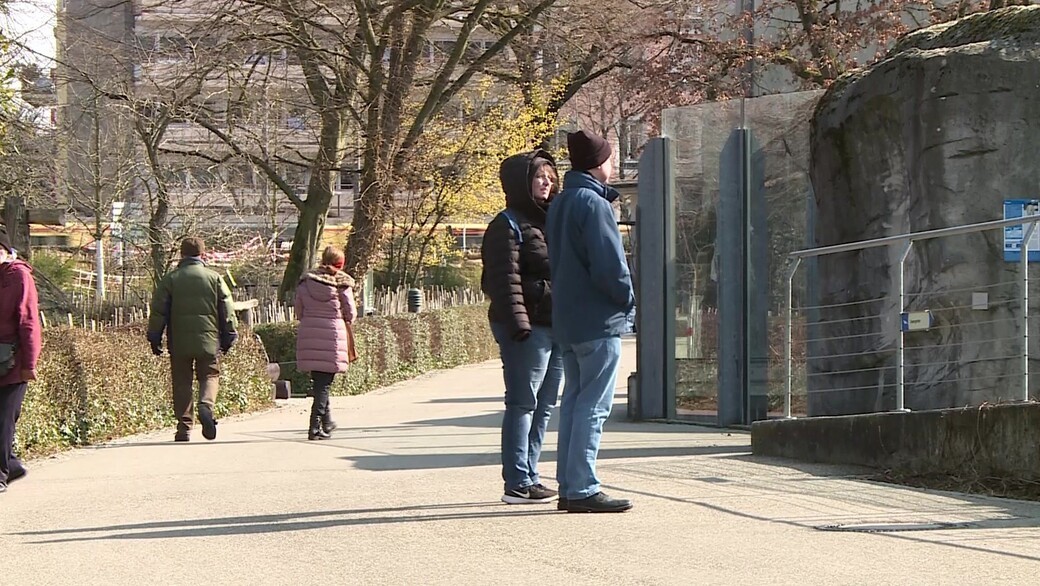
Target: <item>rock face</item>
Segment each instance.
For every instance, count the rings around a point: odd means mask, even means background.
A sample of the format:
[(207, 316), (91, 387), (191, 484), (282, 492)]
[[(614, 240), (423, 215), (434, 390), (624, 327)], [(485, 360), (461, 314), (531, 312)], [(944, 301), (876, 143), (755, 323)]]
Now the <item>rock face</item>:
[[(882, 63), (839, 80), (820, 101), (813, 122), (811, 175), (816, 197), (815, 239), (822, 246), (1000, 219), (1004, 199), (1040, 197), (1040, 7), (1016, 7), (980, 14), (903, 37)], [(907, 310), (931, 309), (937, 324), (929, 331), (906, 334), (905, 402), (909, 409), (951, 407), (1019, 397), (1022, 383), (1019, 265), (1003, 261), (1003, 230), (915, 243), (906, 261)], [(821, 309), (809, 311), (809, 410), (812, 415), (856, 413), (894, 408), (896, 342), (899, 334), (898, 245), (819, 258), (811, 305)], [(1039, 357), (1040, 287), (1031, 287), (1032, 312), (1030, 355)], [(989, 309), (972, 310), (972, 292), (988, 292)], [(1040, 361), (1033, 361), (1032, 397), (1040, 386)]]

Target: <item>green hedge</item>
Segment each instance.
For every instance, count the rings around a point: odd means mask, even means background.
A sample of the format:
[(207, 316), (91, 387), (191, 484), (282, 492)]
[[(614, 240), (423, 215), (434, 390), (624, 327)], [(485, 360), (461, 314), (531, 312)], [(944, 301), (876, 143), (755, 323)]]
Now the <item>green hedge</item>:
[[(350, 366), (346, 377), (338, 375), (331, 390), (333, 395), (359, 394), (433, 370), (480, 362), (497, 357), (497, 348), (488, 326), (486, 305), (475, 305), (384, 317), (366, 317), (354, 323), (359, 359)], [(309, 374), (295, 370), (296, 322), (261, 325), (255, 330), (262, 339), (272, 361), (282, 363), (282, 378), (291, 381), (294, 395), (305, 395), (311, 388)]]
[[(115, 438), (176, 425), (173, 413), (169, 358), (152, 356), (142, 326), (130, 326), (98, 332), (72, 328), (51, 328), (44, 331), (44, 343), (38, 370), (38, 380), (30, 384), (16, 432), (17, 451), (27, 457), (41, 456), (72, 447), (99, 443)], [(237, 345), (221, 362), (220, 390), (215, 410), (217, 417), (262, 409), (272, 405), (272, 385), (264, 374), (265, 357), (262, 345), (253, 335), (242, 335)]]

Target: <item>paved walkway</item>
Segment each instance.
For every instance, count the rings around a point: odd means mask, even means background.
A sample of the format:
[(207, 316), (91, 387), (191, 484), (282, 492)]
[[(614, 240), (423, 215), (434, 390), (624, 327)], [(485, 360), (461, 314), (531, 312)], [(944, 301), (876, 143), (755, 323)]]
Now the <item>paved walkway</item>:
[[(499, 365), (488, 363), (435, 374), (363, 396), (333, 399), (340, 428), (332, 442), (305, 441), (306, 403), (300, 400), (263, 414), (222, 421), (218, 441), (173, 445), (170, 430), (32, 463), (31, 474), (0, 497), (0, 584), (531, 584), (1035, 584), (1040, 570), (1040, 504), (910, 490), (862, 481), (854, 471), (751, 458), (748, 435), (682, 425), (609, 423), (599, 469), (611, 492), (633, 498), (635, 510), (621, 515), (559, 514), (552, 505), (509, 506), (499, 503), (498, 434), (501, 386)], [(873, 534), (825, 531), (819, 528), (841, 524), (938, 523), (965, 523), (959, 528)], [(543, 473), (553, 477), (555, 432), (548, 439)], [(634, 361), (634, 347), (626, 344), (626, 373)]]

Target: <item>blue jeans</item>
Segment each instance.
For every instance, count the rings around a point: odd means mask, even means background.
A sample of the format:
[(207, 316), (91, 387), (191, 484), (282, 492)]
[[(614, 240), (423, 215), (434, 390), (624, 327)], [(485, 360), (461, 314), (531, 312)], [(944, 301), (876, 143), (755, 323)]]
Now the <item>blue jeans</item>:
[(560, 347), (554, 342), (551, 329), (533, 325), (530, 337), (520, 342), (511, 339), (509, 327), (492, 322), (491, 328), (500, 349), (505, 383), (505, 409), (501, 433), (502, 475), (506, 490), (525, 488), (540, 483), (537, 467), (547, 426), (558, 398), (563, 372)]
[(595, 469), (603, 426), (611, 411), (620, 360), (621, 342), (620, 337), (610, 337), (582, 343), (563, 345), (563, 355), (565, 382), (560, 414), (559, 445), (557, 463), (557, 477), (561, 497), (571, 500), (578, 500), (590, 497), (601, 490)]

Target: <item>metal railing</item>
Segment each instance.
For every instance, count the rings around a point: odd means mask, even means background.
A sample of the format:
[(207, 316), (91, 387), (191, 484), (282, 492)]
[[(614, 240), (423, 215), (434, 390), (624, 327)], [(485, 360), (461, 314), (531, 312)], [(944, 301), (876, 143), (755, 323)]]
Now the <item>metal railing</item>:
[[(793, 281), (803, 259), (896, 245), (901, 245), (897, 280), (899, 312), (901, 316), (907, 311), (907, 292), (904, 278), (907, 259), (915, 242), (939, 238), (976, 233), (1014, 226), (1025, 226), (1020, 250), (1019, 287), (1019, 301), (1021, 305), (1021, 353), (1017, 356), (1004, 356), (999, 359), (1020, 358), (1022, 367), (1020, 400), (1029, 400), (1029, 339), (1028, 244), (1040, 221), (1040, 214), (1023, 217), (992, 221), (912, 233), (797, 251), (789, 254), (790, 265), (788, 270), (785, 296), (786, 300), (785, 348), (786, 372), (784, 410), (784, 418), (792, 418), (792, 390), (794, 386), (792, 360)], [(896, 341), (895, 390), (895, 410), (905, 412), (906, 362), (906, 328), (900, 325)], [(885, 299), (884, 298), (862, 300), (828, 306), (819, 306), (810, 309), (871, 304)], [(884, 319), (883, 313), (835, 321)], [(864, 334), (845, 335), (838, 338), (865, 337), (879, 334), (874, 331)], [(808, 340), (812, 342), (824, 342), (835, 339), (823, 337)], [(999, 287), (1010, 283), (999, 283), (988, 287)], [(883, 370), (885, 366), (861, 370)], [(835, 354), (824, 358), (835, 358), (843, 355)], [(972, 287), (972, 292), (986, 287)], [(857, 390), (853, 387), (835, 390)], [(917, 349), (928, 348), (919, 345)]]

